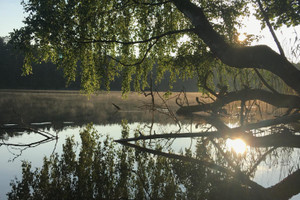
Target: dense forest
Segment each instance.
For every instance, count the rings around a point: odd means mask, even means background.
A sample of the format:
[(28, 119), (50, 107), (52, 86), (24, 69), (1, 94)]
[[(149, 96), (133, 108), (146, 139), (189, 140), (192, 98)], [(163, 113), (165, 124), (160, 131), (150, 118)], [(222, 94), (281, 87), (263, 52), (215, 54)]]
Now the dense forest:
[[(47, 63), (43, 62), (38, 64), (34, 64), (32, 70), (32, 74), (24, 76), (22, 74), (22, 68), (24, 57), (24, 55), (10, 44), (8, 37), (0, 37), (0, 89), (40, 89), (55, 90), (80, 90), (80, 71), (78, 71), (76, 81), (66, 85), (66, 80), (63, 73), (62, 69), (57, 68), (57, 66), (50, 62)], [(182, 80), (178, 79), (175, 83), (172, 83), (173, 88), (171, 89), (174, 91), (179, 91), (183, 90), (193, 92), (198, 91), (197, 83), (197, 79), (192, 79)], [(157, 89), (160, 90), (165, 91), (169, 89), (170, 82), (168, 74), (166, 74), (164, 79), (159, 83), (155, 84)], [(110, 90), (118, 91), (121, 90), (121, 86), (122, 78), (118, 76), (114, 81), (110, 83)], [(101, 86), (103, 90), (106, 89), (105, 86)], [(155, 80), (155, 77), (152, 79)]]

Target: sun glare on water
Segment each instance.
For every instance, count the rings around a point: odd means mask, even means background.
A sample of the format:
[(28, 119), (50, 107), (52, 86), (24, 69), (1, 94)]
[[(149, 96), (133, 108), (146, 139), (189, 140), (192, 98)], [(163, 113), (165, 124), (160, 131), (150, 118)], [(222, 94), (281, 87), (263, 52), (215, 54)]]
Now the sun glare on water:
[(240, 139), (236, 139), (232, 140), (233, 139), (227, 139), (226, 144), (227, 148), (232, 151), (233, 151), (238, 154), (242, 154), (245, 153), (248, 147), (244, 141)]

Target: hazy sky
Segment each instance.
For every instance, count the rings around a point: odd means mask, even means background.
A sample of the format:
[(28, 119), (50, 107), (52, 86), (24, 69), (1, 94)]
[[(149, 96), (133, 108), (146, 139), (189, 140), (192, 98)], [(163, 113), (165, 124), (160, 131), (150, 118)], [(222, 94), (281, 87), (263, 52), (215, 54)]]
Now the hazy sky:
[[(8, 36), (9, 32), (13, 32), (13, 29), (17, 29), (23, 26), (22, 20), (23, 20), (25, 15), (21, 4), (21, 0), (0, 0), (0, 37)], [(277, 48), (267, 28), (260, 32), (260, 24), (254, 17), (247, 20), (246, 23), (247, 25), (240, 31), (246, 33), (258, 35), (258, 34), (264, 36), (258, 44), (266, 44), (278, 52)], [(275, 31), (287, 55), (290, 55), (289, 51), (291, 51), (290, 46), (290, 39), (295, 40), (295, 32), (297, 32), (299, 39), (300, 31), (300, 26), (293, 28), (283, 28), (279, 31)], [(299, 62), (300, 60), (299, 55), (298, 58), (289, 59), (292, 61)], [(300, 45), (300, 41), (298, 41), (299, 46)]]

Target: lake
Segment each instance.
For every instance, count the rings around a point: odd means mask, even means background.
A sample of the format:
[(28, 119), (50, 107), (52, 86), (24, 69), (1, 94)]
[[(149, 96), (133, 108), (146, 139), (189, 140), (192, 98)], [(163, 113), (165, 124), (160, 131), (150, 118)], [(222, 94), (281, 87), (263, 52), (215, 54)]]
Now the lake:
[[(122, 97), (121, 92), (102, 92), (95, 95), (85, 96), (76, 91), (47, 91), (13, 90), (0, 90), (0, 107), (1, 111), (0, 118), (1, 131), (0, 136), (1, 140), (0, 153), (1, 158), (0, 163), (0, 199), (6, 199), (6, 193), (12, 189), (9, 184), (15, 177), (21, 180), (22, 170), (21, 165), (23, 160), (30, 161), (33, 168), (43, 166), (43, 158), (56, 153), (61, 154), (63, 145), (68, 137), (74, 136), (74, 140), (80, 145), (80, 132), (91, 122), (99, 133), (118, 139), (122, 138), (122, 122), (126, 121), (130, 130), (129, 135), (133, 138), (137, 129), (147, 135), (151, 135), (171, 133), (175, 134), (197, 132), (208, 130), (214, 131), (209, 124), (194, 116), (190, 118), (176, 115), (180, 103), (191, 105), (199, 103), (198, 93), (174, 93), (164, 100), (163, 93), (153, 93), (154, 96), (134, 93), (127, 94), (127, 98)], [(297, 148), (285, 148), (278, 148), (260, 162), (253, 176), (252, 180), (264, 187), (269, 187), (281, 181), (299, 167), (300, 154)], [(233, 151), (234, 145), (238, 146), (239, 150), (244, 163), (250, 157), (258, 157), (271, 149), (258, 150), (243, 144), (235, 144), (229, 139), (224, 144), (225, 152)], [(195, 150), (196, 139), (186, 138), (181, 138), (172, 141), (171, 148), (178, 153), (188, 148)], [(239, 106), (234, 104), (225, 108), (232, 114), (224, 118), (225, 123), (232, 128), (238, 126), (239, 120)], [(263, 113), (258, 114), (258, 110), (253, 108), (252, 113), (254, 122), (257, 116), (267, 118), (273, 113), (273, 108), (263, 105)], [(300, 199), (300, 195), (296, 195), (291, 199)], [(204, 101), (210, 101), (203, 97), (199, 97)]]

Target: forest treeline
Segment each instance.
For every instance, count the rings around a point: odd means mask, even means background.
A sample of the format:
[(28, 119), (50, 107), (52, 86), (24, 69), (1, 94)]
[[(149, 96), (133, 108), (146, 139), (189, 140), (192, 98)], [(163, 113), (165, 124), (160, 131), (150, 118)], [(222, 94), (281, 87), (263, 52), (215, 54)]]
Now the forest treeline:
[[(56, 65), (52, 63), (48, 63), (34, 64), (32, 70), (32, 74), (26, 76), (22, 76), (22, 68), (24, 56), (8, 42), (8, 37), (0, 37), (0, 89), (18, 89), (61, 90), (80, 90), (80, 71), (75, 81), (67, 85), (65, 80), (62, 69), (58, 69)], [(197, 83), (197, 79), (190, 79), (188, 80), (177, 80), (173, 85), (172, 91), (179, 91), (183, 90), (191, 92), (195, 92), (198, 91)], [(166, 91), (169, 87), (169, 77), (167, 73), (164, 78), (159, 85), (156, 85), (157, 89), (161, 91)], [(117, 77), (110, 85), (110, 90), (118, 91), (122, 89), (121, 88), (122, 77)], [(106, 89), (103, 85), (101, 89)], [(155, 79), (153, 76), (153, 83)]]

